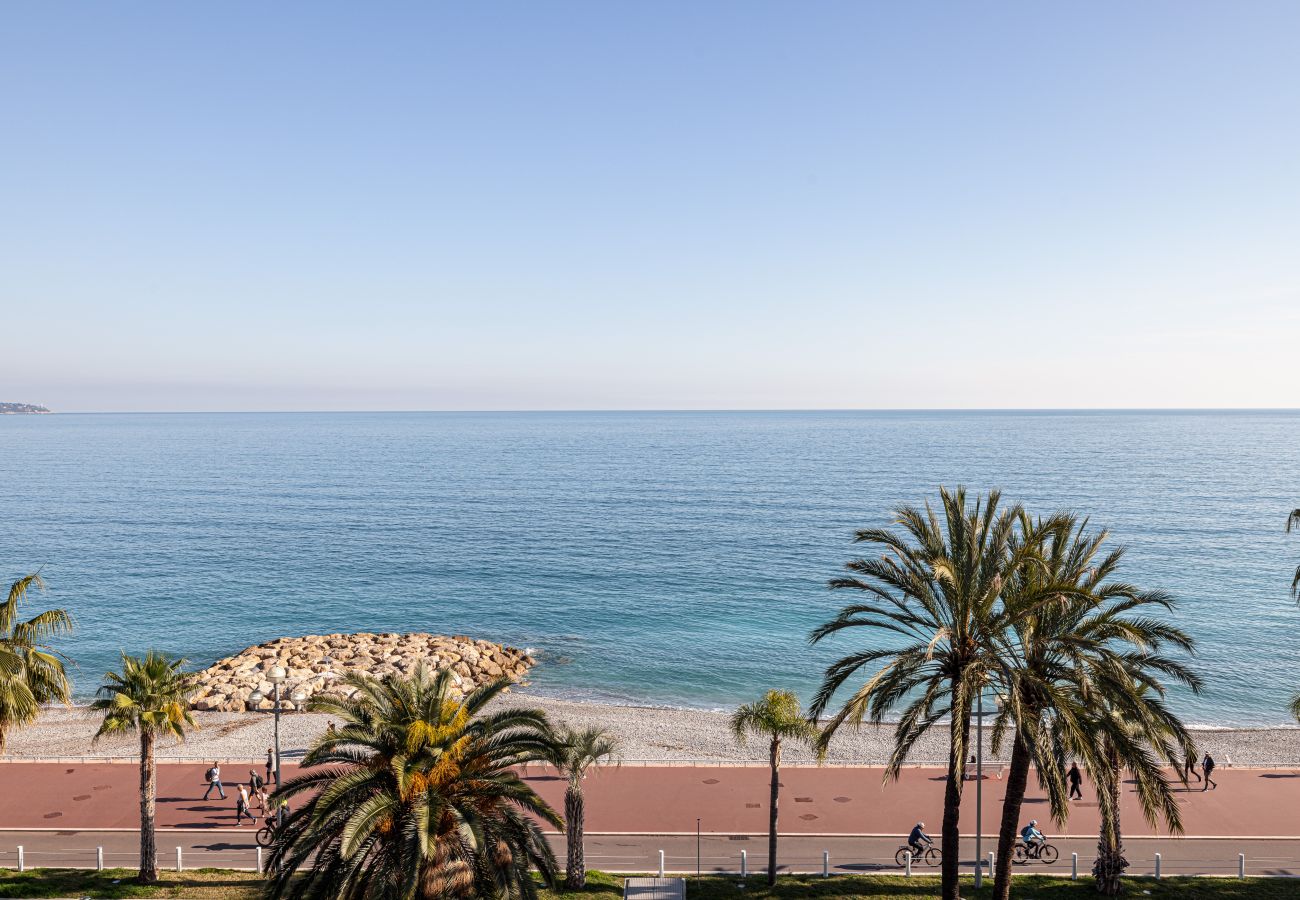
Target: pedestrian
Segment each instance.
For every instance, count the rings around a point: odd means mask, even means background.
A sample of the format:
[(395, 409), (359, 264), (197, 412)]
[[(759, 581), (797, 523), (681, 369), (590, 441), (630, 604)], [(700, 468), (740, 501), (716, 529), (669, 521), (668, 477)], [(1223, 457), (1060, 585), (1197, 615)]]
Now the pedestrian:
[(338, 736), (335, 725), (332, 721), (327, 723), (326, 737), (332, 739)]
[(1202, 761), (1202, 769), (1204, 777), (1203, 791), (1212, 788), (1217, 789), (1217, 783), (1212, 780), (1212, 773), (1216, 764), (1211, 755), (1207, 751)]
[(1186, 774), (1196, 778), (1197, 783), (1202, 781), (1200, 774), (1196, 771), (1197, 761), (1196, 756), (1193, 754), (1188, 758), (1186, 768)]
[(246, 786), (240, 784), (238, 788), (238, 794), (236, 802), (237, 825), (242, 827), (242, 818), (246, 816), (256, 824), (257, 818), (251, 811), (248, 791)]
[(264, 816), (268, 814), (270, 803), (269, 797), (266, 788), (263, 786), (256, 791), (255, 799), (258, 804), (258, 807)]
[(265, 783), (261, 776), (257, 774), (255, 770), (249, 770), (249, 776), (250, 776), (248, 785), (250, 793), (254, 795), (262, 788)]
[(220, 799), (225, 800), (226, 798), (221, 780), (220, 769), (217, 761), (213, 761), (212, 765), (205, 774), (205, 779), (208, 785), (202, 800), (208, 800), (211, 791), (214, 787), (218, 790)]
[(265, 768), (266, 774), (264, 781), (269, 785), (272, 781), (272, 776), (274, 765), (274, 752), (272, 748), (267, 749)]
[(1081, 789), (1082, 776), (1076, 762), (1072, 762), (1069, 770), (1067, 776), (1069, 783), (1069, 798), (1083, 800)]

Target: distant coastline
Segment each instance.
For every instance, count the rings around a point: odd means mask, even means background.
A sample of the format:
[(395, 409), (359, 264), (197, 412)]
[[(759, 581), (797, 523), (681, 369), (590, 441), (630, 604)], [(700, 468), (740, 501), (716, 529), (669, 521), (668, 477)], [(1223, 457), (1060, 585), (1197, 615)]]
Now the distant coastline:
[(39, 405), (17, 402), (0, 402), (0, 415), (50, 414), (52, 411), (48, 408)]

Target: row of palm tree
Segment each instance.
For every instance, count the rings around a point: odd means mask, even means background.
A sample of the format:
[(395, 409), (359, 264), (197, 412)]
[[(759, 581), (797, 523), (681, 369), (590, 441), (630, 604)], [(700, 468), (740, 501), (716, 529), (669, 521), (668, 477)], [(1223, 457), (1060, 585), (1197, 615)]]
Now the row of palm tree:
[(1167, 593), (1143, 590), (1115, 578), (1124, 551), (1103, 549), (1107, 534), (1068, 514), (1035, 520), (1021, 506), (1004, 507), (997, 492), (970, 500), (961, 488), (941, 491), (939, 508), (898, 507), (894, 529), (858, 531), (856, 541), (870, 546), (876, 554), (849, 562), (849, 575), (832, 581), (831, 587), (864, 595), (811, 634), (814, 643), (848, 632), (868, 634), (863, 647), (830, 665), (809, 713), (820, 718), (848, 682), (866, 676), (828, 719), (819, 738), (823, 747), (841, 727), (899, 715), (885, 778), (896, 778), (917, 741), (940, 722), (948, 725), (948, 761), (942, 824), (941, 895), (948, 900), (959, 900), (959, 821), (975, 700), (990, 688), (1003, 699), (994, 727), (994, 742), (1012, 741), (993, 892), (1001, 900), (1009, 896), (1012, 850), (1031, 766), (1059, 821), (1069, 814), (1062, 762), (1071, 756), (1083, 762), (1097, 785), (1103, 822), (1094, 874), (1101, 892), (1115, 894), (1125, 865), (1119, 822), (1120, 772), (1131, 772), (1145, 816), (1179, 833), (1182, 822), (1163, 763), (1178, 772), (1196, 751), (1184, 726), (1164, 704), (1165, 682), (1177, 682), (1199, 692), (1200, 680), (1166, 650), (1191, 652), (1192, 640), (1154, 615), (1173, 606)]
[[(618, 750), (615, 739), (602, 729), (553, 726), (541, 711), (510, 709), (488, 714), (483, 708), (512, 683), (504, 678), (479, 687), (461, 699), (454, 698), (452, 673), (448, 668), (431, 674), (421, 666), (410, 678), (351, 676), (342, 683), (357, 689), (353, 697), (327, 696), (313, 699), (311, 708), (342, 720), (343, 727), (320, 735), (303, 759), (298, 775), (274, 794), (278, 804), (306, 795), (305, 802), (287, 815), (272, 847), (268, 896), (290, 898), (433, 898), (489, 896), (536, 898), (535, 869), (548, 886), (556, 884), (557, 864), (537, 820), (566, 828), (568, 859), (565, 886), (574, 890), (585, 886), (582, 780), (590, 766), (613, 759)], [(183, 662), (152, 651), (140, 658), (123, 655), (121, 673), (109, 673), (92, 707), (105, 716), (96, 737), (133, 733), (140, 739), (140, 883), (158, 880), (155, 815), (157, 739), (170, 735), (182, 741), (193, 724), (186, 699), (194, 688), (193, 676), (183, 670)], [(532, 763), (550, 763), (566, 777), (566, 814), (563, 820), (516, 772)]]

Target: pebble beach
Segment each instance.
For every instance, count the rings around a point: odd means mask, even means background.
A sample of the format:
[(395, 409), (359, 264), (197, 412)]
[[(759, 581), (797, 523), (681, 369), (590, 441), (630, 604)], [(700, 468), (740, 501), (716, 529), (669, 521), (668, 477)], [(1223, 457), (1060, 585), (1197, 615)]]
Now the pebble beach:
[[(611, 730), (620, 740), (623, 764), (767, 764), (767, 747), (762, 740), (741, 744), (732, 736), (727, 713), (673, 708), (615, 705), (557, 699), (536, 695), (525, 688), (515, 690), (495, 703), (540, 708), (552, 719), (581, 727), (595, 725)], [(131, 738), (92, 740), (99, 722), (87, 708), (49, 709), (37, 724), (11, 733), (5, 759), (97, 758), (129, 760), (138, 752), (138, 744)], [(273, 740), (273, 719), (268, 712), (195, 712), (198, 727), (184, 743), (167, 743), (157, 749), (160, 760), (211, 760), (261, 762)], [(1221, 766), (1300, 767), (1300, 728), (1265, 728), (1261, 729), (1208, 729), (1196, 731), (1201, 750), (1212, 753)], [(893, 739), (889, 725), (841, 730), (831, 745), (826, 764), (880, 765), (886, 761)], [(297, 758), (330, 721), (328, 715), (288, 712), (281, 715), (281, 743), (285, 759)], [(943, 765), (946, 758), (946, 730), (937, 728), (919, 743), (910, 762), (920, 765)], [(782, 754), (786, 764), (815, 764), (815, 760), (805, 747), (787, 745)], [(1006, 753), (993, 753), (986, 732), (985, 762), (995, 766), (1005, 763)]]

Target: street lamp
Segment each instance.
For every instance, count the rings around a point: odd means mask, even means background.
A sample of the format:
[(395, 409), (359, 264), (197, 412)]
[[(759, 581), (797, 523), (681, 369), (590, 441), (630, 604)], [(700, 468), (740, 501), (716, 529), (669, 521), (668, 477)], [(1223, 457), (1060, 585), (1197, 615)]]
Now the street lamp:
[[(273, 687), (274, 755), (274, 775), (276, 793), (280, 791), (282, 783), (280, 757), (280, 742), (281, 686), (288, 676), (285, 669), (277, 665), (271, 668), (267, 676)], [(249, 700), (255, 707), (260, 706), (262, 701), (266, 699), (266, 695), (260, 690), (256, 690), (249, 695)], [(280, 802), (277, 806), (277, 828), (283, 825), (284, 807)], [(295, 700), (299, 696), (295, 694)]]
[[(983, 702), (985, 687), (981, 685), (977, 694), (977, 707), (975, 715), (977, 726), (976, 772), (976, 852), (975, 887), (980, 888), (982, 881), (983, 864), (982, 847), (982, 781), (983, 743), (982, 739), (983, 721), (986, 714)], [(997, 715), (1000, 710), (1000, 703), (995, 699), (993, 708), (987, 715)], [(990, 871), (990, 877), (994, 872)]]

